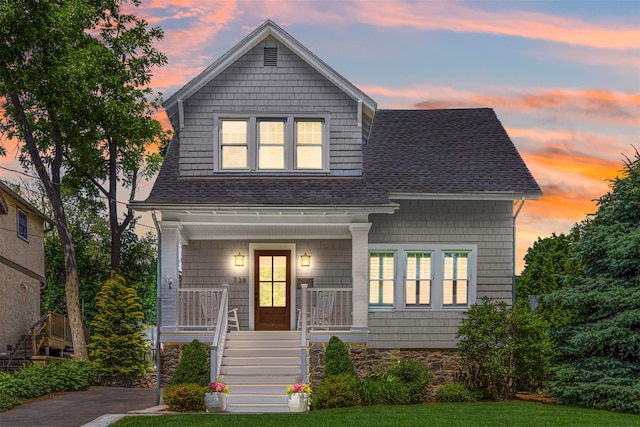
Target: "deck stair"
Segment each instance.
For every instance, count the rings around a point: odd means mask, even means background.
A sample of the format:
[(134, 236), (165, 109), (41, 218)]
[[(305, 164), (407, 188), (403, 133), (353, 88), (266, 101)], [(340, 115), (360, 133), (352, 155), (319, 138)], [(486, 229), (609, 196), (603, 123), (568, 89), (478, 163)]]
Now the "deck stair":
[(288, 412), (287, 400), (285, 391), (288, 386), (300, 381), (301, 370), (300, 359), (300, 332), (294, 331), (234, 331), (228, 333), (225, 346), (220, 373), (220, 380), (228, 385), (230, 390), (227, 399), (227, 412), (245, 413)]

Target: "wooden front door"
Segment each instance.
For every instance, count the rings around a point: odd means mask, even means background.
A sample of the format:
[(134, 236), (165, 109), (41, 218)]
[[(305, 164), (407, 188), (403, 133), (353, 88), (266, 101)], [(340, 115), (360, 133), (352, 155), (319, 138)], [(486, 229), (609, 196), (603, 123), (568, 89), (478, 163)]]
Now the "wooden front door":
[(291, 252), (287, 250), (256, 250), (254, 254), (255, 264), (254, 274), (255, 310), (255, 330), (290, 330), (290, 300), (291, 278), (290, 266)]

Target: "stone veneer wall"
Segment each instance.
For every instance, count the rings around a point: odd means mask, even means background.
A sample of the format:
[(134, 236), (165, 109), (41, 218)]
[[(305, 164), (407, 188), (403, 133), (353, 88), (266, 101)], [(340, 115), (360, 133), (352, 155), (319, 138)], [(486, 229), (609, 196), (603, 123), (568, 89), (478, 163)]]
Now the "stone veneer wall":
[[(350, 355), (358, 375), (361, 379), (371, 374), (383, 373), (392, 365), (403, 360), (418, 360), (431, 371), (433, 377), (429, 387), (431, 397), (438, 385), (458, 381), (463, 381), (467, 378), (468, 368), (462, 358), (453, 350), (409, 349), (377, 349), (367, 348), (365, 344), (359, 344), (349, 343)], [(165, 346), (162, 356), (161, 379), (161, 388), (167, 387), (180, 358), (186, 344), (173, 344)], [(310, 343), (310, 381), (312, 389), (318, 385), (324, 370), (324, 354), (326, 343)]]
[[(465, 381), (468, 375), (468, 367), (460, 355), (454, 350), (412, 349), (385, 349), (369, 348), (364, 344), (354, 344), (349, 345), (351, 359), (354, 364), (358, 377), (362, 379), (369, 375), (385, 372), (391, 365), (404, 360), (417, 360), (430, 370), (433, 376), (429, 386), (429, 392), (432, 397), (438, 385), (459, 381)], [(326, 343), (312, 343), (310, 349), (310, 381), (312, 389), (318, 385), (322, 376), (324, 368), (324, 352)]]

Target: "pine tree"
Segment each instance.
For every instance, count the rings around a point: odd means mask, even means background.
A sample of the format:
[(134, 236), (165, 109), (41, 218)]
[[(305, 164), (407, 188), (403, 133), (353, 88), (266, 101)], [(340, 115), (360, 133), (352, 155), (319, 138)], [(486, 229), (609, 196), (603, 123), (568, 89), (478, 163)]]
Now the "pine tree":
[(640, 413), (640, 154), (636, 151), (634, 160), (627, 159), (621, 176), (612, 181), (610, 192), (599, 199), (597, 213), (579, 226), (579, 239), (574, 245), (574, 253), (581, 269), (580, 273), (572, 279), (570, 284), (548, 296), (551, 302), (560, 304), (572, 312), (574, 317), (570, 324), (560, 329), (560, 349), (565, 356), (566, 362), (557, 372), (558, 381), (553, 385), (560, 398), (565, 403), (626, 412)]
[(92, 322), (92, 331), (91, 342), (88, 347), (91, 359), (96, 363), (101, 378), (106, 379), (121, 377), (141, 375), (147, 371), (148, 365), (144, 358), (147, 348), (141, 322), (143, 317), (141, 302), (134, 289), (127, 287), (124, 278), (112, 271), (110, 279), (106, 280), (96, 298), (96, 306), (99, 311)]

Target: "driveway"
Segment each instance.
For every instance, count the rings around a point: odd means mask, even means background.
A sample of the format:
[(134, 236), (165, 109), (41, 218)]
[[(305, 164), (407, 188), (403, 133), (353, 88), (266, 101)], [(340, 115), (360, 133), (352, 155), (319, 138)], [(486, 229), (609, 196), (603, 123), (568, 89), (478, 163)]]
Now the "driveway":
[(30, 427), (34, 426), (51, 427), (80, 427), (95, 420), (97, 421), (89, 425), (96, 427), (109, 425), (107, 423), (115, 421), (116, 417), (105, 417), (101, 420), (96, 420), (106, 414), (125, 414), (131, 411), (138, 411), (154, 407), (156, 400), (156, 389), (139, 389), (108, 387), (91, 387), (87, 391), (69, 392), (55, 397), (21, 405), (10, 410), (0, 413), (0, 427)]

